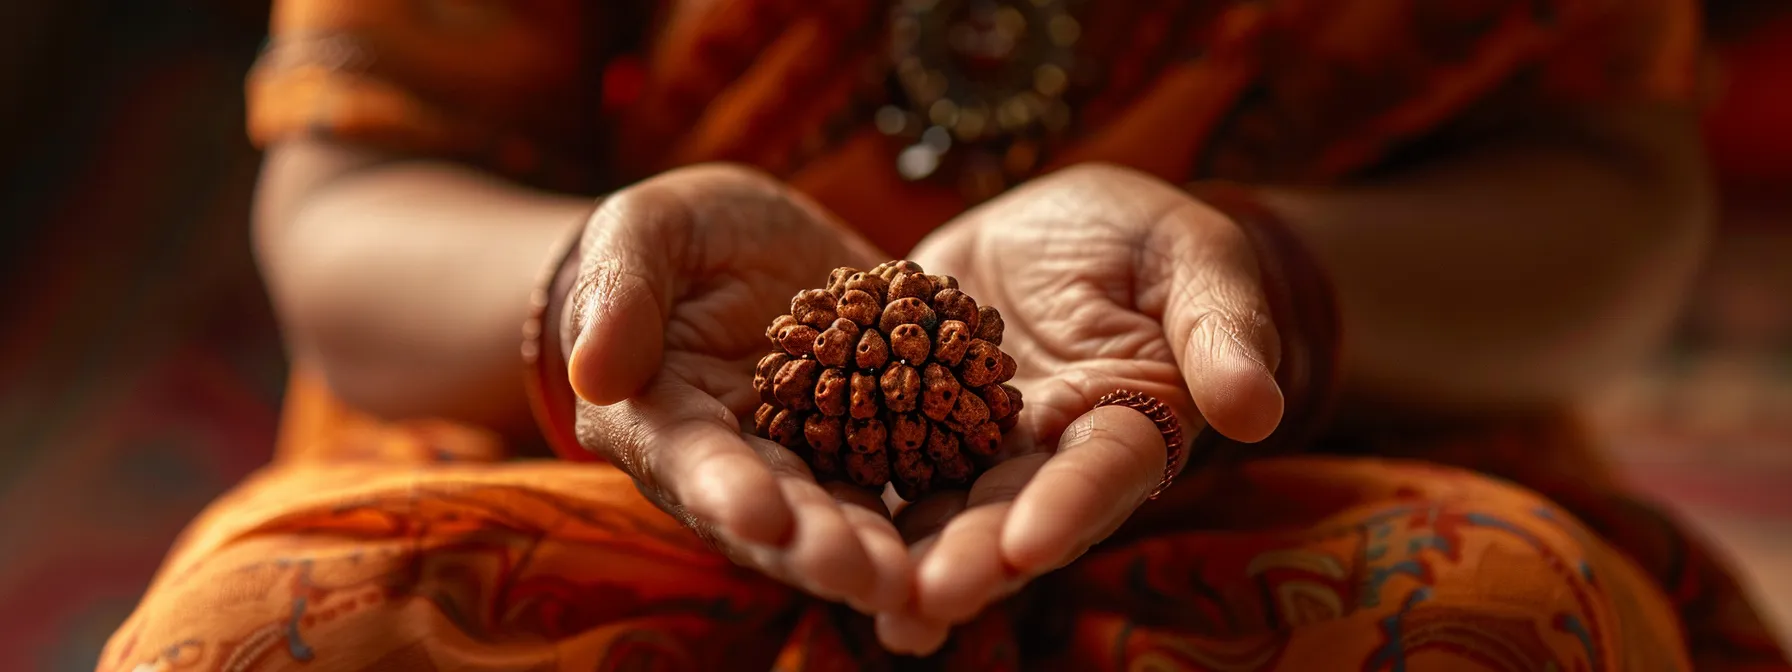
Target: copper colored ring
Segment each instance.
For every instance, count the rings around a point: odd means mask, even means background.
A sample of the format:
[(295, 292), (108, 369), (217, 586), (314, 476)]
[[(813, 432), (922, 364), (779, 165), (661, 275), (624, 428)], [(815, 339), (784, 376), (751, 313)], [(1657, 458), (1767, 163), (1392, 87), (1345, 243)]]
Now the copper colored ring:
[(1140, 412), (1154, 423), (1164, 438), (1166, 449), (1166, 460), (1162, 480), (1150, 494), (1148, 499), (1155, 499), (1170, 487), (1178, 472), (1185, 445), (1182, 427), (1171, 407), (1155, 397), (1137, 391), (1121, 389), (1103, 396), (1096, 404), (1095, 408), (1110, 406), (1122, 406)]

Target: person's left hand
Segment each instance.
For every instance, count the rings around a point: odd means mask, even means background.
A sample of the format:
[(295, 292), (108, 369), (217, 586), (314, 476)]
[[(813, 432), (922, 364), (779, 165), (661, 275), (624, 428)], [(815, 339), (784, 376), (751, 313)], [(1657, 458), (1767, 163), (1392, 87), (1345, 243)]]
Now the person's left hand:
[(876, 626), (882, 644), (896, 652), (924, 654), (939, 648), (950, 629), (1044, 573), (1065, 565), (1114, 532), (1160, 483), (1165, 474), (1166, 440), (1154, 424), (1138, 411), (1116, 405), (1091, 410), (1106, 393), (1125, 388), (1154, 396), (1175, 408), (1187, 440), (1206, 426), (1238, 441), (1255, 442), (1267, 437), (1280, 422), (1284, 400), (1273, 375), (1282, 351), (1262, 287), (1254, 251), (1245, 232), (1225, 216), (1172, 186), (1140, 173), (1112, 167), (1077, 167), (1043, 177), (965, 215), (925, 240), (911, 257), (931, 273), (955, 275), (966, 293), (1000, 310), (1007, 326), (1001, 347), (1018, 361), (1015, 384), (1026, 402), (1018, 426), (1004, 437), (1005, 460), (978, 479), (967, 492), (943, 492), (908, 506), (898, 519), (917, 561), (913, 598), (903, 610), (879, 613)]

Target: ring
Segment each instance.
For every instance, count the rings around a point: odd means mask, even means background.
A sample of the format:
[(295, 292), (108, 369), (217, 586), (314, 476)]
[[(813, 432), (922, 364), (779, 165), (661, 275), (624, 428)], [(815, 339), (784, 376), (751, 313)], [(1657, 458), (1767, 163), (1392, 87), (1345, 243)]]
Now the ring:
[(1110, 406), (1121, 406), (1136, 410), (1151, 420), (1162, 434), (1166, 447), (1166, 462), (1162, 480), (1149, 495), (1147, 499), (1155, 499), (1170, 487), (1176, 475), (1184, 449), (1183, 431), (1179, 421), (1170, 406), (1155, 397), (1137, 391), (1121, 389), (1107, 394), (1096, 403), (1095, 408)]

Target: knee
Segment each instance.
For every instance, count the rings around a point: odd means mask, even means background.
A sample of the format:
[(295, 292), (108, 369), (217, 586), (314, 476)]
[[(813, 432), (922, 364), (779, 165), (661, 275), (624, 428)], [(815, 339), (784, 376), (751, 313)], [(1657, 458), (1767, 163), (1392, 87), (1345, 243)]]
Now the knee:
[(1544, 669), (1549, 662), (1580, 669), (1629, 669), (1626, 665), (1685, 659), (1677, 615), (1666, 595), (1630, 558), (1617, 551), (1564, 510), (1530, 491), (1493, 479), (1470, 475), (1458, 484), (1456, 494), (1394, 502), (1362, 521), (1363, 559), (1360, 604), (1389, 628), (1389, 647), (1399, 647), (1405, 656), (1453, 647), (1518, 656), (1519, 669)]

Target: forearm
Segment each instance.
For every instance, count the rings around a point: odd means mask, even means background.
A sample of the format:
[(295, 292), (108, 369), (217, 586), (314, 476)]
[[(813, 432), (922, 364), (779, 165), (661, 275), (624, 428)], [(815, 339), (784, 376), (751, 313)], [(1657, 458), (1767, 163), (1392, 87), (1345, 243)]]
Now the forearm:
[(1701, 257), (1710, 217), (1706, 182), (1690, 118), (1663, 112), (1604, 117), (1589, 130), (1502, 142), (1441, 162), (1348, 188), (1267, 190), (1265, 198), (1304, 238), (1336, 284), (1346, 340), (1343, 367), (1346, 404), (1378, 416), (1535, 406), (1568, 400), (1645, 353), (1673, 317)]
[(593, 203), (587, 198), (534, 192), (470, 169), (434, 162), (394, 162), (345, 148), (306, 143), (276, 147), (267, 158), (257, 206), (257, 246), (263, 270), (295, 357), (321, 370), (334, 391), (355, 406), (388, 417), (444, 416), (508, 430), (528, 426), (519, 355), (520, 328), (527, 315), (529, 293), (557, 243), (585, 221)]

